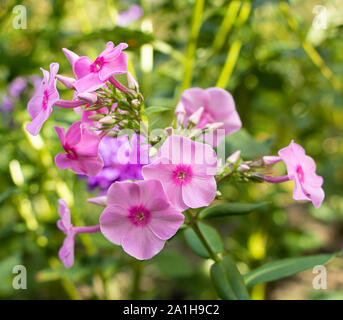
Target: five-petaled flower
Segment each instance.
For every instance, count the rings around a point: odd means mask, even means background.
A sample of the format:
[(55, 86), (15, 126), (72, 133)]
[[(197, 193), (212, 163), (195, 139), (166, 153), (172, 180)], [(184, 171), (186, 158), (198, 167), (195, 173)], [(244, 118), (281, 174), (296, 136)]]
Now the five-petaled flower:
[(72, 169), (77, 174), (92, 176), (96, 175), (103, 167), (103, 161), (101, 157), (98, 153), (98, 148), (100, 140), (99, 136), (85, 124), (83, 124), (79, 121), (72, 124), (65, 135), (65, 129), (60, 127), (55, 127), (63, 148), (66, 154), (60, 154), (56, 155), (55, 160), (56, 165), (61, 169)]
[(299, 145), (292, 140), (290, 145), (280, 150), (279, 155), (282, 160), (286, 165), (289, 179), (295, 182), (293, 197), (296, 200), (310, 200), (317, 209), (320, 206), (324, 199), (325, 195), (322, 188), (323, 178), (315, 173), (316, 169), (316, 165), (313, 159), (305, 154), (305, 150)]
[(182, 124), (185, 126), (189, 120), (189, 117), (202, 107), (203, 109), (199, 121), (196, 125), (196, 128), (202, 129), (207, 125), (214, 123), (223, 123), (220, 129), (224, 131), (224, 134), (219, 134), (218, 130), (214, 131), (213, 137), (205, 136), (205, 140), (209, 143), (216, 145), (223, 139), (225, 135), (228, 135), (233, 133), (240, 129), (242, 125), (240, 118), (236, 110), (234, 100), (231, 94), (225, 90), (217, 87), (213, 87), (205, 90), (198, 88), (192, 88), (184, 91), (178, 104), (175, 111), (176, 114), (182, 114)]
[(40, 131), (43, 124), (49, 117), (53, 109), (53, 105), (59, 98), (59, 94), (56, 87), (56, 81), (55, 77), (58, 71), (59, 67), (58, 63), (50, 63), (50, 73), (47, 71), (41, 68), (44, 77), (41, 82), (40, 86), (28, 103), (27, 109), (30, 116), (31, 116), (32, 120), (26, 127), (27, 131), (33, 135), (37, 135)]
[(63, 49), (63, 50), (69, 61), (72, 64), (73, 70), (77, 80), (73, 85), (78, 93), (93, 91), (105, 85), (105, 84), (113, 75), (127, 73), (127, 66), (128, 62), (126, 54), (121, 51), (129, 46), (125, 43), (121, 43), (115, 47), (114, 46), (113, 42), (108, 42), (106, 48), (93, 62), (89, 57), (85, 56), (80, 57), (76, 54), (67, 49)]
[(184, 221), (184, 216), (170, 204), (159, 181), (155, 180), (148, 181), (126, 182), (114, 182), (109, 189), (107, 196), (107, 206), (100, 217), (100, 228), (102, 233), (108, 240), (117, 245), (121, 245), (124, 251), (137, 259), (142, 260), (149, 259), (161, 251), (164, 246), (166, 240), (172, 237), (177, 231)]
[(144, 179), (155, 179), (160, 180), (167, 195), (172, 204), (177, 208), (182, 211), (189, 207), (196, 208), (207, 206), (214, 200), (216, 193), (216, 182), (214, 177), (217, 169), (217, 159), (216, 154), (210, 145), (193, 141), (188, 138), (176, 135), (171, 135), (164, 143), (159, 151), (155, 160), (150, 164), (143, 167), (142, 172)]

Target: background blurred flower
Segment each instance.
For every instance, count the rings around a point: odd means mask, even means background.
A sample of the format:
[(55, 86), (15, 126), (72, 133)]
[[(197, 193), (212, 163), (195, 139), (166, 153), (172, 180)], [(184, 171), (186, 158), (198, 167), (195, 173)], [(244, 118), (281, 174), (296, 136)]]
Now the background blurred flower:
[(20, 94), (27, 88), (27, 80), (23, 77), (17, 77), (10, 83), (8, 87), (8, 91), (11, 96), (15, 98), (19, 98)]
[(139, 19), (140, 19), (143, 14), (143, 10), (139, 5), (135, 4), (134, 4), (130, 6), (129, 9), (118, 14), (117, 19), (117, 25), (123, 27), (124, 27)]

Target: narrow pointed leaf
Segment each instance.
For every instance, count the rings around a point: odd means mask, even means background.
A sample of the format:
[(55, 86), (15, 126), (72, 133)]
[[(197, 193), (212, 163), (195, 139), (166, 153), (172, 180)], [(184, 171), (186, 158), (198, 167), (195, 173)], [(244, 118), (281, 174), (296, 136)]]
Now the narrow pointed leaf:
[(324, 265), (337, 255), (337, 252), (332, 254), (326, 254), (314, 255), (303, 257), (295, 258), (291, 258), (275, 261), (264, 265), (256, 269), (251, 271), (244, 275), (245, 283), (247, 287), (251, 287), (257, 284), (262, 283), (273, 281), (287, 277), (306, 270), (311, 269), (317, 265)]
[(223, 299), (230, 300), (249, 300), (250, 298), (243, 280), (243, 278), (240, 273), (236, 266), (236, 264), (229, 256), (225, 256), (221, 262), (214, 263), (211, 268), (211, 279), (219, 297)]
[(215, 205), (216, 206), (206, 208), (200, 212), (199, 217), (202, 218), (211, 218), (231, 216), (248, 214), (255, 210), (257, 210), (266, 207), (267, 203), (268, 202), (263, 202), (259, 203), (226, 203)]

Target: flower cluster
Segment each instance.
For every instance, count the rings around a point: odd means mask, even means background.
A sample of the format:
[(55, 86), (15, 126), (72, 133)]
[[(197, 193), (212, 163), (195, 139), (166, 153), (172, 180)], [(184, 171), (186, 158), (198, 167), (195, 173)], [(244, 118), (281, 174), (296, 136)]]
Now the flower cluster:
[[(167, 240), (174, 236), (185, 220), (184, 213), (190, 210), (210, 206), (219, 193), (217, 189), (219, 184), (230, 179), (233, 175), (244, 181), (280, 183), (292, 180), (295, 184), (293, 196), (295, 200), (311, 200), (316, 208), (324, 200), (323, 179), (315, 174), (316, 167), (313, 159), (306, 155), (304, 149), (292, 141), (289, 146), (279, 151), (279, 156), (267, 156), (254, 161), (242, 161), (239, 150), (229, 157), (224, 165), (219, 161), (215, 149), (225, 137), (239, 130), (242, 125), (231, 94), (220, 88), (194, 88), (184, 91), (175, 109), (175, 120), (172, 127), (165, 128), (162, 134), (153, 135), (141, 117), (143, 98), (136, 81), (128, 71), (127, 57), (124, 51), (128, 46), (124, 42), (116, 46), (109, 41), (104, 51), (93, 61), (87, 57), (78, 55), (67, 49), (63, 50), (72, 67), (74, 78), (57, 74), (60, 66), (52, 62), (49, 72), (42, 69), (44, 78), (28, 105), (28, 112), (32, 119), (26, 128), (32, 135), (37, 135), (55, 107), (72, 108), (81, 115), (79, 120), (72, 124), (67, 131), (61, 127), (55, 127), (63, 152), (56, 155), (55, 160), (56, 166), (61, 169), (71, 169), (75, 174), (87, 176), (89, 188), (101, 187), (101, 196), (87, 200), (105, 208), (99, 218), (99, 226), (75, 227), (71, 224), (71, 215), (65, 200), (59, 199), (59, 213), (61, 218), (56, 225), (67, 235), (58, 255), (66, 267), (72, 267), (74, 260), (74, 238), (79, 233), (101, 232), (110, 242), (122, 247), (125, 252), (137, 259), (149, 259), (161, 251)], [(275, 177), (263, 175), (258, 171), (281, 161), (286, 164), (287, 176)], [(73, 92), (73, 100), (61, 100), (56, 85), (57, 80)], [(127, 84), (120, 83), (115, 75), (127, 73)]]

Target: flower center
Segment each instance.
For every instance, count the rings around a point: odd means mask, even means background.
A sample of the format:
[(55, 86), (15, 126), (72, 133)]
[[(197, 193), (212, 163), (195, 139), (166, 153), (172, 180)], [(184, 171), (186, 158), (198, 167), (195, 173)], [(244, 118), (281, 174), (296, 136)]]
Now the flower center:
[(297, 166), (296, 172), (299, 180), (302, 184), (304, 181), (304, 173), (302, 168), (299, 164), (299, 166)]
[(47, 109), (49, 97), (48, 92), (47, 90), (44, 90), (43, 95), (42, 106), (43, 110), (46, 110)]
[(74, 160), (78, 158), (77, 154), (73, 148), (69, 147), (68, 143), (67, 145), (66, 143), (64, 146), (64, 149), (67, 153), (67, 157), (72, 160)]
[(92, 72), (99, 72), (102, 68), (104, 63), (104, 59), (103, 57), (100, 57), (96, 58), (96, 59), (92, 65), (91, 63), (90, 70)]
[(142, 205), (138, 206), (135, 206), (130, 209), (128, 217), (132, 224), (136, 226), (144, 226), (148, 224), (150, 220), (150, 212)]
[(191, 166), (187, 165), (178, 165), (173, 172), (172, 175), (174, 183), (178, 185), (183, 185), (191, 181), (193, 175), (192, 171)]

